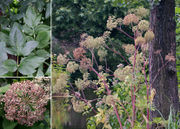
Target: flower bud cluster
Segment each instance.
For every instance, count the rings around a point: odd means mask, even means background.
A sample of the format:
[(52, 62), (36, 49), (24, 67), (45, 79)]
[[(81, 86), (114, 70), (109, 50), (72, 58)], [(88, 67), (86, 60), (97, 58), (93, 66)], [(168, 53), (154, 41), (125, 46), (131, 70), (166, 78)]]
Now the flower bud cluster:
[(101, 61), (105, 60), (104, 59), (107, 55), (108, 54), (106, 49), (104, 48), (100, 48), (98, 51), (98, 56), (100, 57), (99, 60)]
[(35, 122), (42, 120), (43, 120), (44, 115), (43, 115), (46, 110), (45, 105), (46, 107), (49, 97), (49, 95), (38, 85), (28, 80), (29, 81), (17, 82), (11, 85), (10, 89), (6, 92), (3, 99), (4, 104), (5, 118), (11, 121), (17, 120), (18, 123), (22, 125), (32, 126)]
[(87, 70), (92, 66), (91, 59), (87, 58), (82, 58), (82, 60), (80, 62), (80, 69), (85, 70)]
[(134, 14), (128, 14), (128, 15), (124, 17), (123, 22), (124, 25), (131, 25), (129, 24), (133, 23), (137, 24), (139, 22), (139, 18)]
[(84, 111), (85, 110), (84, 107), (86, 106), (85, 102), (78, 100), (77, 101), (74, 97), (73, 99), (72, 97), (71, 102), (73, 106), (74, 111), (80, 113)]
[(118, 23), (115, 17), (116, 16), (109, 16), (108, 21), (107, 19), (107, 24), (106, 25), (107, 29), (112, 30), (112, 29), (117, 27)]
[(75, 59), (79, 59), (83, 58), (85, 53), (86, 53), (85, 49), (81, 47), (78, 47), (80, 48), (76, 48), (73, 52), (73, 55)]
[(60, 73), (59, 76), (56, 81), (54, 86), (53, 87), (53, 92), (58, 92), (65, 88), (67, 86), (69, 77), (67, 74), (68, 73)]
[(91, 82), (89, 79), (88, 81), (89, 73), (88, 74), (87, 72), (83, 74), (83, 80), (79, 78), (77, 78), (79, 79), (75, 81), (75, 85), (77, 86), (78, 90), (82, 90), (88, 87), (91, 83)]
[(80, 42), (80, 46), (83, 47), (90, 49), (92, 49), (96, 48), (97, 49), (105, 43), (105, 39), (103, 37), (99, 37), (95, 38), (92, 36), (87, 36), (87, 38), (86, 38)]
[(150, 30), (148, 30), (145, 34), (145, 38), (146, 42), (149, 42), (153, 40), (154, 38), (154, 33)]
[(144, 17), (145, 17), (149, 14), (149, 10), (148, 10), (143, 7), (140, 7), (136, 9), (132, 9), (127, 12), (132, 13), (133, 13), (141, 19)]
[(130, 55), (134, 54), (135, 50), (135, 46), (132, 44), (125, 44), (127, 45), (123, 45), (123, 49), (124, 48), (126, 53)]
[(150, 23), (149, 22), (145, 20), (141, 20), (138, 25), (138, 29), (142, 31), (143, 32), (148, 30), (149, 28)]
[(130, 66), (126, 66), (123, 68), (119, 67), (119, 68), (115, 70), (114, 75), (114, 77), (119, 79), (120, 81), (124, 81), (127, 76), (131, 76), (133, 71), (132, 67)]
[(73, 61), (69, 61), (71, 62), (68, 62), (66, 69), (66, 71), (71, 72), (69, 73), (74, 73), (77, 69), (78, 71), (79, 65)]
[(61, 65), (63, 65), (67, 64), (68, 61), (67, 56), (68, 55), (65, 55), (59, 54), (57, 58), (57, 63)]

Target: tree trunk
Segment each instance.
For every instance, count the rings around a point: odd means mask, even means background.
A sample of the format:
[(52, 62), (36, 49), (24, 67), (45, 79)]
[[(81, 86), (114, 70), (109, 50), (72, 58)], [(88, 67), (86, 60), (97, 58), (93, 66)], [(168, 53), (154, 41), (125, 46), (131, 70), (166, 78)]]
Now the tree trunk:
[[(151, 28), (155, 35), (155, 39), (151, 42), (149, 50), (150, 54), (149, 58), (150, 60), (150, 82), (151, 90), (155, 89), (156, 93), (153, 100), (153, 104), (156, 110), (155, 111), (151, 111), (151, 120), (156, 117), (161, 117), (160, 112), (167, 121), (169, 114), (171, 105), (175, 111), (178, 111), (179, 107), (178, 88), (177, 78), (176, 67), (176, 61), (174, 60), (176, 56), (176, 42), (175, 38), (176, 34), (175, 33), (176, 25), (174, 17), (175, 15), (175, 0), (161, 0), (158, 5), (154, 5), (154, 6), (151, 10), (151, 14), (150, 18), (151, 24)], [(158, 126), (154, 123), (151, 128), (154, 129)], [(165, 59), (165, 58), (168, 54), (172, 56), (169, 58)]]

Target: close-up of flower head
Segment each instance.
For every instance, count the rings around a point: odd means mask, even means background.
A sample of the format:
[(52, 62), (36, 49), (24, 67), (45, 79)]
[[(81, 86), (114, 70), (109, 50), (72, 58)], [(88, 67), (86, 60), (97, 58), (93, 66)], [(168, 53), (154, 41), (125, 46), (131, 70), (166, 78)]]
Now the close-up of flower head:
[(44, 112), (46, 111), (46, 107), (45, 107), (47, 104), (49, 99), (49, 95), (45, 92), (43, 88), (42, 88), (37, 84), (36, 84), (31, 81), (27, 80), (27, 81), (18, 82), (14, 83), (10, 86), (10, 88), (4, 95), (2, 100), (4, 103), (5, 118), (11, 121), (12, 121), (16, 120), (19, 124), (24, 125), (31, 126), (36, 122), (40, 121), (44, 119)]

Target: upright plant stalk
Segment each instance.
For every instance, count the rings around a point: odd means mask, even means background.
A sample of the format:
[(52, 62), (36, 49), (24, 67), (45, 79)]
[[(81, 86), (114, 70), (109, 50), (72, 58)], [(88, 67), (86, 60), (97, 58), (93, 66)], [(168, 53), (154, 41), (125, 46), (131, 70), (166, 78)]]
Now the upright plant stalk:
[[(147, 91), (147, 105), (149, 106), (149, 87), (146, 74), (145, 69), (146, 65), (145, 54), (144, 56), (144, 67), (143, 68), (145, 80)], [(149, 108), (148, 106), (147, 108), (147, 120), (148, 120), (146, 124), (147, 129), (149, 129), (149, 120), (150, 116), (148, 115), (150, 115)]]
[[(19, 66), (19, 56), (17, 56), (17, 69)], [(18, 69), (16, 74), (17, 74), (18, 77)]]
[[(120, 124), (120, 129), (123, 129), (122, 122), (121, 124), (120, 116), (119, 116), (117, 108), (114, 101), (112, 102), (113, 104), (113, 108), (115, 113), (118, 120), (119, 126)], [(108, 86), (104, 80), (103, 79), (103, 83), (107, 91), (107, 95), (111, 95), (111, 92), (109, 88), (108, 87)], [(98, 77), (101, 78), (102, 78), (96, 70), (92, 67), (91, 70), (92, 68), (93, 72), (95, 72)]]
[[(131, 86), (131, 92), (133, 92), (132, 95), (132, 107), (133, 105), (132, 113), (133, 111), (132, 120), (132, 127), (134, 127), (134, 123), (136, 114), (135, 112), (136, 106), (135, 108), (136, 98), (136, 94), (135, 96), (136, 88), (135, 84), (132, 90), (132, 84)], [(135, 51), (134, 56), (133, 69), (133, 79), (135, 82), (135, 72), (136, 58), (138, 49), (136, 49), (136, 44), (135, 47)]]

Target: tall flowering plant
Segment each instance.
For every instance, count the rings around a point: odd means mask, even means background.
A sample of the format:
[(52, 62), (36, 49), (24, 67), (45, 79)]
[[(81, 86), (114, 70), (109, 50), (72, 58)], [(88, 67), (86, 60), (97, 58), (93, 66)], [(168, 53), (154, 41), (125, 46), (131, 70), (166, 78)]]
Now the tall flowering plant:
[[(102, 36), (98, 37), (94, 37), (87, 34), (82, 34), (78, 49), (77, 47), (73, 52), (71, 57), (71, 53), (62, 54), (60, 53), (57, 58), (57, 62), (66, 72), (62, 73), (59, 78), (61, 83), (58, 85), (59, 81), (57, 81), (53, 88), (54, 92), (58, 92), (63, 88), (67, 89), (73, 108), (77, 112), (81, 112), (84, 114), (92, 111), (96, 114), (89, 119), (90, 124), (88, 126), (89, 129), (93, 128), (94, 125), (98, 126), (103, 122), (103, 128), (113, 129), (118, 128), (123, 129), (123, 127), (136, 128), (145, 128), (149, 129), (150, 124), (149, 107), (155, 93), (153, 89), (151, 91), (153, 92), (150, 97), (150, 89), (149, 85), (147, 72), (148, 60), (148, 45), (154, 38), (154, 33), (151, 31), (149, 22), (143, 19), (150, 13), (146, 8), (140, 7), (141, 8), (129, 10), (128, 14), (123, 19), (119, 18), (115, 18), (114, 16), (110, 16), (107, 21), (107, 29)], [(135, 42), (132, 44), (126, 44), (122, 46), (129, 58), (127, 59), (117, 50), (113, 48), (109, 47), (107, 43), (111, 41), (111, 33), (113, 29), (117, 29), (128, 38)], [(108, 63), (107, 57), (109, 52), (116, 54), (126, 62), (126, 65), (120, 63), (115, 71), (113, 71), (108, 67)], [(123, 24), (125, 26), (129, 26), (132, 30), (133, 35), (126, 33), (122, 28)], [(95, 97), (93, 99), (89, 99), (86, 90), (91, 88)], [(76, 78), (73, 80), (71, 75), (74, 75), (80, 72), (81, 76), (80, 78)]]

